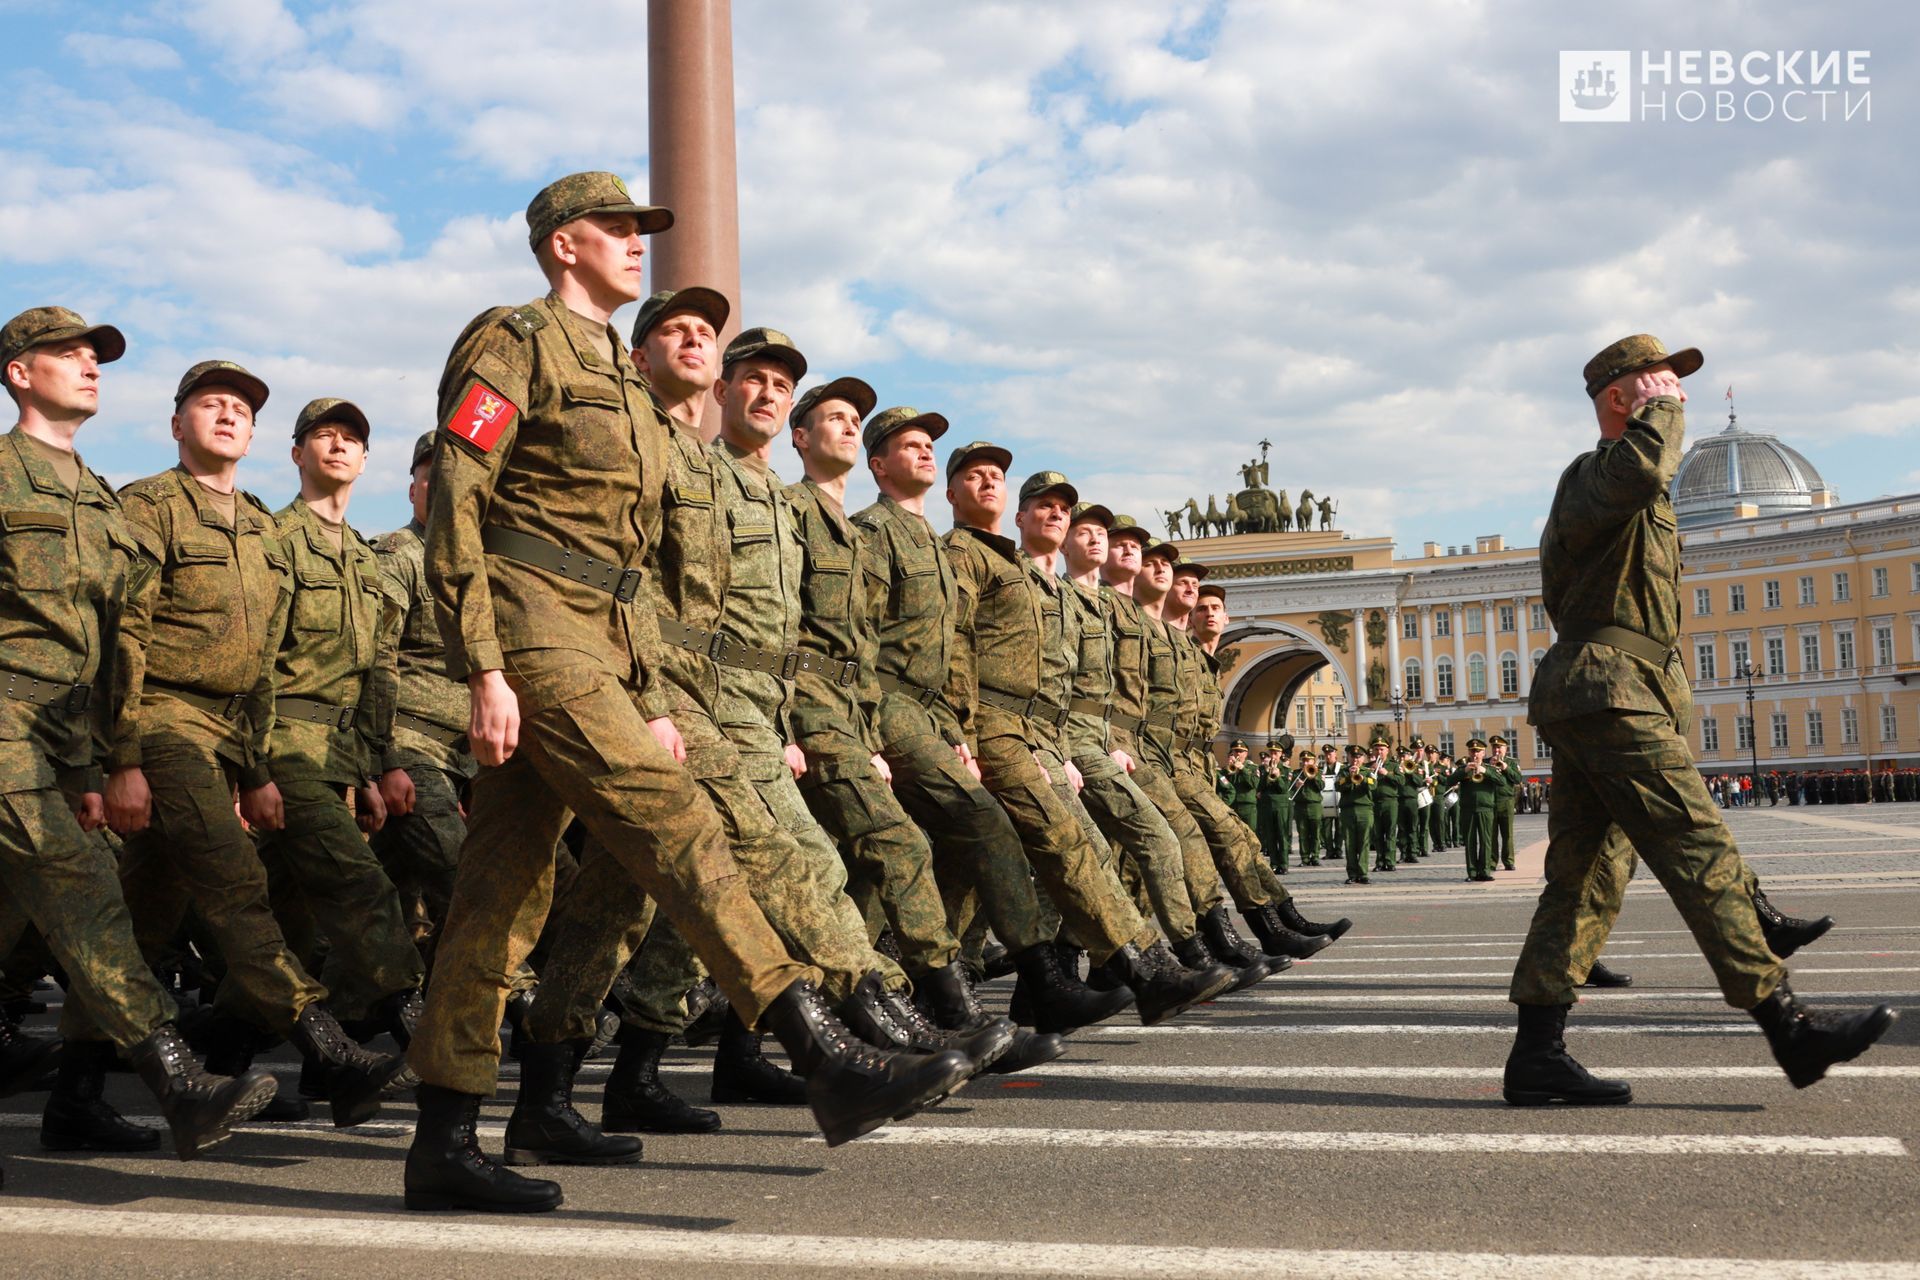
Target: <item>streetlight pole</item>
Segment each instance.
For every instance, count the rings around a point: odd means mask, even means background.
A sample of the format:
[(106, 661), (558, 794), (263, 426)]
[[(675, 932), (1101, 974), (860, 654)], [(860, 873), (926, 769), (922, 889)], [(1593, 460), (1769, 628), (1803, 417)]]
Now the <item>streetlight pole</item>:
[(1390, 699), (1395, 725), (1395, 749), (1397, 753), (1401, 745), (1402, 735), (1401, 730), (1406, 706), (1401, 686), (1397, 683), (1392, 686)]
[(1743, 672), (1746, 682), (1745, 698), (1747, 706), (1750, 754), (1752, 769), (1752, 777), (1755, 788), (1760, 789), (1762, 785), (1757, 760), (1757, 719), (1755, 713), (1755, 702), (1754, 679), (1759, 673), (1759, 668), (1750, 661), (1745, 667)]

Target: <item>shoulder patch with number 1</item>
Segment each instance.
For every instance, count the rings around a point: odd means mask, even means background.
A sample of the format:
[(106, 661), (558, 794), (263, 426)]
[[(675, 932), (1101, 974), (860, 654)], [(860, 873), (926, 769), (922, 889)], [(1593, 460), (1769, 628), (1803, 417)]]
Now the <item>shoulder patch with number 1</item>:
[(466, 441), (483, 453), (488, 453), (519, 412), (518, 407), (476, 379), (466, 395), (444, 425), (444, 429)]

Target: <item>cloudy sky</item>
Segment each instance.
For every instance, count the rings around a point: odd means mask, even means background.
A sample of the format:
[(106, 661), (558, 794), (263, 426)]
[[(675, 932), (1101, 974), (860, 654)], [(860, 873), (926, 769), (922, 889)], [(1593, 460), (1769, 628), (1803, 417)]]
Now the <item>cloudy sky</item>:
[[(1494, 532), (1531, 544), (1559, 468), (1594, 435), (1578, 369), (1606, 341), (1640, 329), (1704, 348), (1708, 364), (1692, 383), (1697, 433), (1721, 427), (1731, 382), (1745, 427), (1777, 432), (1809, 455), (1848, 501), (1920, 488), (1920, 236), (1916, 236), (1917, 13), (1910, 3), (1545, 3), (1130, 0), (735, 0), (745, 320), (792, 332), (820, 374), (860, 373), (891, 402), (945, 411), (959, 439), (995, 438), (1016, 451), (1015, 472), (1058, 466), (1094, 495), (1138, 516), (1239, 485), (1233, 467), (1271, 439), (1274, 483), (1338, 496), (1343, 528), (1416, 547)], [(0, 0), (9, 127), (0, 138), (0, 314), (55, 301), (124, 327), (132, 343), (80, 444), (90, 463), (123, 482), (171, 463), (166, 414), (179, 372), (209, 355), (241, 360), (275, 388), (242, 482), (277, 506), (295, 491), (284, 442), (297, 406), (316, 394), (347, 395), (372, 413), (376, 448), (352, 517), (368, 533), (404, 520), (404, 442), (432, 424), (434, 386), (450, 340), (477, 310), (539, 295), (521, 211), (540, 184), (574, 168), (608, 168), (647, 182), (644, 0), (574, 0), (564, 8), (496, 0), (157, 0), (147, 3)], [(1869, 50), (1871, 121), (1560, 124), (1560, 49)]]

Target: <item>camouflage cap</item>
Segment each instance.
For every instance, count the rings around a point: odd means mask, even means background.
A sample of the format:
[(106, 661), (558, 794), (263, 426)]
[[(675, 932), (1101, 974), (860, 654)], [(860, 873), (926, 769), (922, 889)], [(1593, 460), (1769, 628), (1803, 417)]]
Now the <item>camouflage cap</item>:
[(1046, 470), (1034, 473), (1023, 482), (1019, 490), (1018, 501), (1023, 504), (1027, 501), (1051, 493), (1059, 492), (1064, 497), (1070, 507), (1078, 503), (1079, 498), (1077, 490), (1068, 480), (1064, 474), (1057, 471)]
[(126, 342), (122, 332), (110, 325), (90, 325), (76, 312), (57, 306), (31, 308), (16, 315), (0, 328), (0, 367), (17, 359), (26, 351), (35, 347), (82, 337), (90, 338), (98, 362), (103, 364), (119, 359), (125, 352)]
[(1210, 572), (1210, 567), (1202, 563), (1181, 558), (1176, 560), (1174, 571), (1176, 576), (1187, 575), (1193, 576), (1198, 579), (1205, 579)]
[[(1211, 597), (1220, 599), (1224, 603), (1226, 599), (1226, 590), (1223, 585), (1215, 583), (1208, 583), (1200, 586), (1198, 590), (1198, 598), (1204, 598)], [(1178, 572), (1178, 565), (1175, 570)]]
[(1152, 544), (1154, 540), (1153, 535), (1130, 516), (1125, 514), (1115, 514), (1109, 529), (1109, 541), (1124, 536), (1135, 540), (1144, 548)]
[(806, 376), (807, 362), (790, 337), (781, 331), (764, 327), (757, 327), (742, 332), (726, 347), (722, 360), (723, 372), (741, 361), (758, 358), (772, 360), (786, 367), (796, 381)]
[(854, 409), (856, 421), (871, 413), (877, 403), (877, 393), (868, 383), (856, 377), (843, 376), (806, 390), (793, 404), (789, 421), (796, 426), (801, 425), (806, 415), (819, 405), (831, 400), (845, 401)]
[(683, 311), (691, 311), (707, 319), (717, 334), (725, 325), (731, 313), (731, 306), (726, 297), (716, 290), (703, 286), (693, 286), (678, 290), (663, 290), (654, 293), (642, 303), (636, 315), (631, 336), (632, 345), (638, 346), (655, 326), (669, 315)]
[(418, 437), (412, 449), (409, 472), (417, 469), (432, 457), (435, 441), (439, 433), (435, 431), (426, 431)]
[(1177, 564), (1180, 559), (1180, 550), (1174, 543), (1163, 541), (1152, 541), (1150, 538), (1142, 553), (1143, 562), (1146, 558), (1156, 557), (1164, 559), (1171, 565)]
[(323, 397), (309, 402), (299, 413), (294, 426), (293, 439), (297, 442), (308, 432), (324, 424), (342, 424), (356, 429), (364, 445), (370, 438), (370, 423), (363, 411), (351, 402), (341, 398)]
[(954, 450), (950, 453), (946, 466), (946, 477), (950, 483), (964, 467), (977, 460), (990, 461), (999, 466), (1003, 473), (1011, 465), (1012, 455), (1008, 450), (984, 441), (973, 441)]
[(944, 416), (934, 412), (922, 412), (910, 406), (895, 406), (883, 411), (868, 420), (862, 432), (863, 447), (871, 455), (888, 437), (910, 428), (916, 428), (925, 431), (931, 440), (938, 440), (950, 427)]
[(265, 382), (234, 362), (215, 359), (200, 362), (188, 369), (179, 382), (174, 399), (176, 410), (192, 392), (206, 386), (222, 386), (238, 391), (247, 401), (256, 416), (269, 398), (269, 390)]
[(620, 177), (610, 172), (591, 171), (572, 174), (555, 181), (537, 193), (526, 209), (530, 245), (536, 248), (557, 229), (578, 218), (592, 213), (615, 214), (630, 213), (638, 216), (641, 233), (648, 234), (664, 231), (673, 225), (674, 215), (666, 208), (638, 204)]
[(1113, 529), (1116, 518), (1109, 508), (1101, 504), (1088, 502), (1080, 502), (1073, 506), (1069, 525), (1087, 521), (1098, 523), (1110, 531)]
[(1583, 371), (1587, 394), (1593, 400), (1609, 385), (1620, 378), (1664, 363), (1670, 365), (1676, 377), (1685, 377), (1697, 371), (1703, 365), (1703, 356), (1697, 348), (1687, 348), (1669, 354), (1659, 339), (1651, 335), (1637, 334), (1620, 340), (1605, 348), (1588, 362)]

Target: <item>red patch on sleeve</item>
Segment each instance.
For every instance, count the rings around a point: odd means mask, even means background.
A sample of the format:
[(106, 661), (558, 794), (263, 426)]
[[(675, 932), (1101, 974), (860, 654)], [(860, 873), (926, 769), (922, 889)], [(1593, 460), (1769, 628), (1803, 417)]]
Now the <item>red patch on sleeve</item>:
[(483, 453), (488, 453), (519, 412), (518, 406), (476, 380), (462, 401), (444, 425), (444, 429), (466, 440)]

